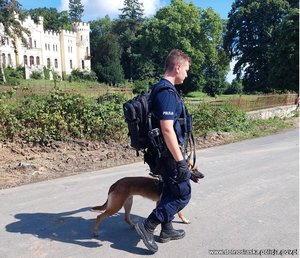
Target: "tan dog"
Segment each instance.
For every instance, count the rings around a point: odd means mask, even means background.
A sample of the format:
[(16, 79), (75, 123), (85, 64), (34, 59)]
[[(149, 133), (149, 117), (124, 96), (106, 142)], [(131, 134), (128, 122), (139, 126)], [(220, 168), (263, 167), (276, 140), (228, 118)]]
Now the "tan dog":
[[(101, 223), (105, 218), (113, 215), (119, 211), (123, 206), (125, 210), (125, 220), (130, 226), (134, 225), (130, 218), (130, 213), (133, 201), (133, 195), (139, 195), (149, 199), (157, 202), (160, 200), (160, 196), (161, 192), (158, 178), (148, 177), (124, 177), (116, 182), (109, 188), (107, 201), (102, 205), (93, 207), (92, 210), (97, 211), (104, 211), (103, 213), (97, 216), (95, 225), (93, 231), (94, 236), (97, 237), (98, 235), (98, 230)], [(194, 175), (198, 178), (202, 178), (204, 177), (195, 167), (192, 171), (192, 175)], [(178, 214), (179, 218), (186, 224), (190, 223), (184, 216), (181, 210)]]

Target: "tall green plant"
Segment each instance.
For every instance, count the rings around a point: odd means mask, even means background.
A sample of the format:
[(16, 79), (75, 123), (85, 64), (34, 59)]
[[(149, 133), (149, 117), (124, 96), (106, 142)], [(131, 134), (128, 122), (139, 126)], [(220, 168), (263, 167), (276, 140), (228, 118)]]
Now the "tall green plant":
[(81, 0), (69, 0), (69, 15), (72, 22), (81, 22), (83, 15), (84, 10), (84, 6), (82, 5)]
[[(288, 0), (235, 0), (230, 11), (227, 26), (227, 31), (224, 44), (229, 53), (231, 58), (238, 60), (234, 68), (234, 74), (237, 74), (237, 77), (242, 79), (245, 90), (251, 92), (257, 91), (264, 92), (271, 91), (273, 87), (269, 80), (272, 76), (270, 68), (274, 65), (270, 57), (275, 55), (277, 60), (281, 59), (277, 53), (271, 52), (279, 48), (273, 48), (279, 43), (284, 49), (286, 44), (294, 44), (289, 40), (293, 40), (295, 33), (290, 34), (285, 31), (284, 33), (289, 39), (288, 41), (284, 40), (278, 42), (275, 33), (282, 22), (286, 21), (285, 17), (289, 14), (291, 7)], [(284, 56), (285, 59), (287, 56), (296, 54), (294, 49), (290, 48)], [(287, 64), (293, 72), (295, 69), (293, 68), (294, 62)], [(279, 61), (280, 65), (280, 70), (286, 70), (281, 65), (282, 61)], [(289, 78), (284, 76), (285, 80)]]

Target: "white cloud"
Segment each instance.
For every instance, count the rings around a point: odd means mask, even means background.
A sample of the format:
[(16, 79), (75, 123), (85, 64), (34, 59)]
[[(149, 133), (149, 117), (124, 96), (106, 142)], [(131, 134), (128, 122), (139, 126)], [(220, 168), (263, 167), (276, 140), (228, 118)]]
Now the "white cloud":
[[(82, 0), (82, 2), (81, 2), (84, 6), (84, 15), (83, 20), (85, 21), (94, 20), (99, 18), (103, 18), (106, 14), (107, 15), (113, 19), (114, 18), (118, 17), (119, 14), (121, 14), (120, 9), (123, 8), (124, 0), (109, 0), (111, 1), (103, 0)], [(160, 0), (140, 0), (141, 3), (143, 3), (144, 14), (147, 16), (150, 16), (154, 14), (162, 5)], [(69, 0), (61, 0), (61, 3), (60, 10), (68, 10)]]

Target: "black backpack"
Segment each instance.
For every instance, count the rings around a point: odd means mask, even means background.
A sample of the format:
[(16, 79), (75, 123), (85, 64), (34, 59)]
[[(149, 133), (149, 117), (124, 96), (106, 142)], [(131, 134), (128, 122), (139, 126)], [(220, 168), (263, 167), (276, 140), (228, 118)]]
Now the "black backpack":
[(155, 133), (157, 128), (152, 129), (152, 122), (151, 103), (154, 98), (155, 94), (164, 89), (174, 90), (171, 87), (167, 85), (156, 84), (147, 90), (149, 91), (144, 91), (132, 99), (129, 100), (123, 104), (123, 108), (126, 124), (127, 122), (131, 145), (137, 152), (142, 151), (150, 147), (151, 143), (152, 145), (149, 135)]
[[(160, 91), (166, 89), (176, 94), (170, 86), (158, 83), (151, 87), (148, 91), (144, 91), (132, 99), (129, 100), (123, 104), (123, 108), (126, 124), (127, 122), (131, 145), (136, 151), (138, 157), (141, 150), (144, 154), (144, 161), (149, 165), (151, 173), (155, 175), (162, 175), (164, 170), (164, 158), (167, 158), (171, 155), (168, 150), (161, 134), (157, 119), (156, 120), (151, 111), (152, 102), (156, 94)], [(185, 130), (186, 134), (186, 139), (183, 147), (183, 151), (186, 155), (186, 159), (194, 166), (196, 163), (196, 159), (195, 144), (192, 132), (192, 117), (188, 114), (185, 120), (189, 120), (189, 123), (185, 123), (185, 127), (189, 125)]]

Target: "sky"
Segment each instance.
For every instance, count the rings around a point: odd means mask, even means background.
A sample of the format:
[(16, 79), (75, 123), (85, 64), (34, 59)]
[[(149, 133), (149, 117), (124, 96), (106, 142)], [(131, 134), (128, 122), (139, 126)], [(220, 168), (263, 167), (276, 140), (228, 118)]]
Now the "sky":
[[(120, 13), (119, 9), (123, 7), (124, 0), (80, 0), (84, 7), (83, 21), (89, 21), (105, 17), (103, 16), (108, 15), (112, 18), (116, 18)], [(229, 11), (234, 0), (186, 0), (186, 2), (192, 2), (198, 7), (205, 9), (211, 6), (217, 14), (218, 13), (222, 18), (226, 19)], [(37, 1), (29, 0), (17, 0), (22, 6), (23, 9), (28, 9), (48, 7), (49, 9), (50, 7), (57, 8), (59, 12), (68, 9), (69, 0), (41, 0)], [(161, 7), (170, 4), (170, 0), (140, 0), (143, 4), (145, 16), (150, 16), (154, 15), (157, 10)]]

